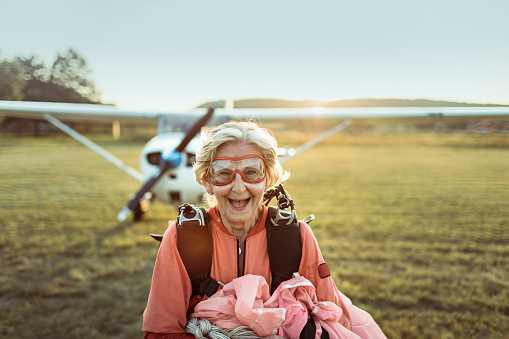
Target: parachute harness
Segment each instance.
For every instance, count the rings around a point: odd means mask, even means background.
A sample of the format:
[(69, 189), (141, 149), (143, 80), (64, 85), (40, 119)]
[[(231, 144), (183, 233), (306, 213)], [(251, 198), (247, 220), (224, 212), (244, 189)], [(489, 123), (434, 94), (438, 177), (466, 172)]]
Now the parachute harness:
[[(244, 325), (233, 329), (224, 329), (214, 325), (205, 319), (191, 318), (187, 323), (186, 328), (186, 332), (192, 334), (196, 338), (226, 339), (230, 338), (239, 339), (251, 339), (260, 338), (257, 334)], [(296, 212), (294, 206), (294, 202), (284, 189), (281, 184), (271, 189), (264, 193), (263, 201), (266, 206), (268, 206), (271, 200), (275, 197), (277, 201), (277, 206), (276, 213), (272, 216), (270, 221), (273, 226), (285, 226), (293, 224), (298, 224)], [(311, 215), (304, 220), (309, 221), (314, 219), (314, 215)]]
[(268, 206), (271, 200), (276, 197), (278, 209), (276, 215), (271, 219), (272, 225), (288, 225), (297, 222), (297, 216), (295, 210), (294, 202), (288, 194), (283, 187), (281, 183), (275, 187), (270, 189), (265, 192), (263, 199), (265, 205)]

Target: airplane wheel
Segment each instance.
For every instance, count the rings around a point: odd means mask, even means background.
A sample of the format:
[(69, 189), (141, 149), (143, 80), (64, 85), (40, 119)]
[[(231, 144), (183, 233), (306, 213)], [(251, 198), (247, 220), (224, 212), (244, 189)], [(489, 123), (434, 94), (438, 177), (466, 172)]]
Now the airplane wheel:
[(145, 213), (149, 210), (150, 205), (150, 201), (149, 197), (146, 199), (142, 199), (137, 205), (133, 213), (133, 217), (134, 221), (140, 221)]
[(140, 204), (139, 203), (136, 207), (136, 208), (133, 213), (133, 218), (135, 222), (140, 221), (142, 218), (144, 213), (143, 209), (142, 209)]

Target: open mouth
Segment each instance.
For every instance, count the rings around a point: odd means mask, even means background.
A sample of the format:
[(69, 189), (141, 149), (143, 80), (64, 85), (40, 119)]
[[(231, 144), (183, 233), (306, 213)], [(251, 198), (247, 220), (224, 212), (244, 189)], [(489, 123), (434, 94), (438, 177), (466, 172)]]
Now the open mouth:
[(242, 199), (232, 199), (228, 198), (228, 200), (230, 204), (233, 208), (237, 210), (241, 210), (246, 207), (249, 203), (251, 199), (252, 198)]

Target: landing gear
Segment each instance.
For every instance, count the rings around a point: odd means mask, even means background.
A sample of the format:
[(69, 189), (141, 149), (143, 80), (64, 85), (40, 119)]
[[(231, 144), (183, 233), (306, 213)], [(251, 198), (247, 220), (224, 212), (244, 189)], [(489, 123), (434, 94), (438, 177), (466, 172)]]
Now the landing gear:
[(137, 204), (133, 212), (133, 220), (136, 222), (141, 220), (143, 216), (144, 212), (141, 206), (141, 204)]
[(147, 192), (141, 200), (136, 205), (133, 211), (132, 210), (133, 217), (134, 222), (141, 221), (141, 218), (142, 220), (144, 214), (149, 211), (150, 204), (154, 197), (151, 192)]

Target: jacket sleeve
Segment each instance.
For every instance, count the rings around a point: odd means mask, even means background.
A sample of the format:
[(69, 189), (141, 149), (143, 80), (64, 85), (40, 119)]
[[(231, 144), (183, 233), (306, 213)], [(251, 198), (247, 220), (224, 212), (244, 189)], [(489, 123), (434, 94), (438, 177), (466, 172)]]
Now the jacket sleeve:
[(171, 222), (164, 235), (158, 251), (153, 272), (147, 305), (143, 314), (143, 320), (142, 331), (146, 332), (146, 337), (150, 338), (152, 337), (157, 338), (156, 334), (165, 335), (183, 333), (187, 321), (186, 315), (192, 291), (191, 283), (188, 277), (187, 272), (178, 252), (176, 241), (176, 229), (175, 222)]

